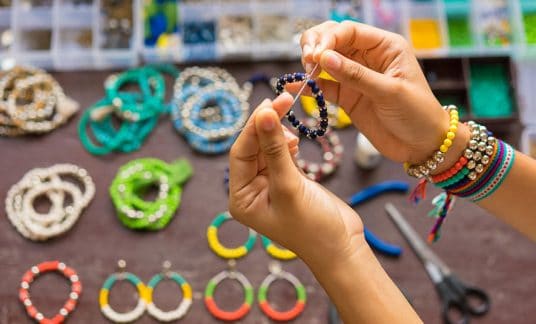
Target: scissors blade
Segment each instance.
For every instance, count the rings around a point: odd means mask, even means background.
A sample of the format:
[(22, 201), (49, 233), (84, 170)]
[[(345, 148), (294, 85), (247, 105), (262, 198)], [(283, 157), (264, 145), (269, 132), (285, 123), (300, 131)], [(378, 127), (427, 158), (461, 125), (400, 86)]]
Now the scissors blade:
[(445, 276), (451, 273), (450, 269), (446, 265), (427, 245), (420, 237), (410, 224), (406, 220), (404, 217), (393, 204), (387, 202), (385, 209), (395, 224), (428, 271), (429, 271), (429, 263), (435, 264)]

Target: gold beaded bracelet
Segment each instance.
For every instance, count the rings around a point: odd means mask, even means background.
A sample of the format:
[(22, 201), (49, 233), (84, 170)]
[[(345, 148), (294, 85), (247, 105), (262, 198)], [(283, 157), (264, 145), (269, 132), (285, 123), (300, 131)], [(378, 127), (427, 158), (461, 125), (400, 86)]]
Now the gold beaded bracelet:
[(458, 126), (459, 120), (458, 110), (456, 106), (452, 105), (444, 106), (444, 109), (449, 113), (450, 117), (450, 124), (445, 138), (437, 151), (435, 151), (431, 158), (426, 161), (420, 165), (410, 165), (408, 162), (404, 163), (404, 168), (409, 176), (415, 177), (420, 179), (426, 177), (440, 165), (444, 160), (446, 154), (452, 145), (455, 138)]

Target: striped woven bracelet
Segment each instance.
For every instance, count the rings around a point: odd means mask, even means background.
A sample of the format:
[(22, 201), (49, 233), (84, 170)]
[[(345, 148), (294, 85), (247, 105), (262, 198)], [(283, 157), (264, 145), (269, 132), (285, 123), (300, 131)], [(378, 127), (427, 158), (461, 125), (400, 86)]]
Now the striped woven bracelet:
[(410, 198), (415, 203), (424, 198), (427, 179), (445, 191), (432, 201), (435, 206), (429, 215), (437, 219), (428, 236), (429, 241), (437, 241), (440, 236), (440, 229), (448, 213), (452, 208), (456, 197), (462, 197), (474, 202), (480, 201), (492, 195), (502, 183), (514, 164), (515, 152), (511, 146), (495, 138), (486, 128), (471, 121), (467, 123), (471, 130), (471, 138), (463, 155), (453, 167), (442, 173), (422, 180), (414, 191)]

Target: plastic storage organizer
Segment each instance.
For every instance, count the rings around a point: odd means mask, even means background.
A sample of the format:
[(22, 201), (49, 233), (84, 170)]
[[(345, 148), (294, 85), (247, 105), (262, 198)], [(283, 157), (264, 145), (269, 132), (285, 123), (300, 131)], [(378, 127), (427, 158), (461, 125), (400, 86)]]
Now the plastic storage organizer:
[[(299, 57), (299, 35), (303, 29), (328, 19), (352, 19), (401, 33), (411, 41), (420, 57), (512, 55), (531, 58), (536, 56), (536, 0), (432, 0), (428, 1), (408, 0), (317, 1), (299, 0), (273, 0), (173, 1), (171, 14), (176, 22), (169, 34), (174, 37), (163, 38), (154, 44), (146, 41), (148, 29), (155, 28), (144, 19), (155, 10), (154, 6), (167, 0), (121, 0), (131, 4), (131, 38), (126, 45), (116, 48), (105, 45), (106, 33), (103, 7), (112, 0), (79, 1), (75, 0), (49, 0), (50, 5), (32, 6), (27, 4), (32, 0), (11, 0), (11, 6), (0, 8), (0, 58), (5, 66), (17, 62), (57, 69), (98, 69), (131, 66), (144, 61), (171, 61), (176, 62), (292, 58)], [(82, 35), (87, 38), (83, 45), (73, 43), (73, 39)], [(242, 40), (229, 42), (230, 37), (239, 33)], [(30, 41), (30, 35), (40, 40), (38, 46)], [(236, 29), (236, 21), (241, 23), (241, 32)]]

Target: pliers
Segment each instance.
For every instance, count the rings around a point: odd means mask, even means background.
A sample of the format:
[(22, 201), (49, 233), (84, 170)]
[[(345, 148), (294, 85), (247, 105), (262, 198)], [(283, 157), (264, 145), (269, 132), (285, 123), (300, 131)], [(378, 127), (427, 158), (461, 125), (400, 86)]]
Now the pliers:
[[(351, 196), (347, 202), (352, 207), (354, 207), (387, 192), (395, 192), (406, 193), (409, 189), (409, 184), (401, 181), (386, 181), (368, 187)], [(382, 240), (372, 232), (365, 227), (364, 232), (365, 238), (368, 244), (376, 251), (385, 255), (395, 257), (401, 256), (402, 251), (402, 247), (388, 243)]]

